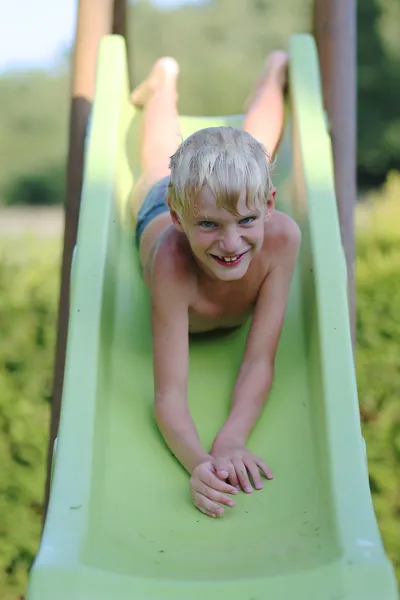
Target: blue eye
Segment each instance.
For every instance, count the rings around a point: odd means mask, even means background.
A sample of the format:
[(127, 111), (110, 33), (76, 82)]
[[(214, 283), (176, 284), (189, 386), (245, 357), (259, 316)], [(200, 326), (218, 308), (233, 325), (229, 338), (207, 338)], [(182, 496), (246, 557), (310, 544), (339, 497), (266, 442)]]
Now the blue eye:
[(248, 217), (247, 217), (239, 221), (240, 224), (242, 225), (246, 225), (251, 223), (256, 219), (252, 216)]
[(200, 226), (204, 227), (206, 229), (210, 229), (217, 224), (213, 223), (215, 222), (209, 221), (201, 221), (200, 224)]

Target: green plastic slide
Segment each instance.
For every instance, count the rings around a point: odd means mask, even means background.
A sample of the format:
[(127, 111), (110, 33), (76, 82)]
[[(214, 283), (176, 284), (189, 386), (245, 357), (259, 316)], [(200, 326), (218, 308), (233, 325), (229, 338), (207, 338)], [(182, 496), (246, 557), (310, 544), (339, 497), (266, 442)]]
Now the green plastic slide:
[[(101, 41), (95, 99), (88, 138), (77, 246), (72, 272), (71, 310), (61, 420), (54, 456), (50, 504), (40, 547), (29, 578), (28, 600), (371, 600), (392, 600), (398, 597), (393, 570), (383, 548), (370, 495), (365, 447), (361, 430), (348, 318), (346, 271), (335, 200), (331, 148), (322, 104), (317, 56), (313, 39), (306, 34), (290, 38), (290, 94), (287, 122), (275, 169), (278, 207), (294, 217), (302, 229), (302, 247), (278, 351), (275, 383), (263, 416), (250, 439), (249, 447), (267, 461), (276, 476), (262, 491), (239, 495), (236, 507), (217, 520), (206, 517), (192, 506), (188, 475), (168, 451), (155, 425), (152, 412), (153, 386), (149, 296), (141, 277), (128, 200), (134, 178), (139, 175), (138, 144), (141, 114), (130, 105), (125, 43), (119, 36), (107, 36)], [(249, 324), (219, 337), (193, 337), (190, 348), (189, 403), (202, 440), (207, 448), (228, 413), (231, 394)], [(226, 117), (181, 117), (183, 136), (203, 127), (229, 123), (240, 127), (241, 115)]]

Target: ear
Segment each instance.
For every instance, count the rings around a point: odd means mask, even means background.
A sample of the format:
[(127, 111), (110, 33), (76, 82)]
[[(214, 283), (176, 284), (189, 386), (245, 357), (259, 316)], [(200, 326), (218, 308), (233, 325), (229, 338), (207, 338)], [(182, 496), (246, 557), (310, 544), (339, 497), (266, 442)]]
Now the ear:
[(178, 231), (183, 232), (184, 230), (182, 225), (181, 220), (177, 212), (172, 208), (171, 203), (169, 198), (167, 198), (166, 201), (169, 208), (170, 212), (171, 219), (174, 226)]
[(269, 193), (266, 204), (266, 210), (265, 219), (268, 220), (272, 215), (273, 209), (274, 211), (275, 206), (276, 188), (272, 187)]

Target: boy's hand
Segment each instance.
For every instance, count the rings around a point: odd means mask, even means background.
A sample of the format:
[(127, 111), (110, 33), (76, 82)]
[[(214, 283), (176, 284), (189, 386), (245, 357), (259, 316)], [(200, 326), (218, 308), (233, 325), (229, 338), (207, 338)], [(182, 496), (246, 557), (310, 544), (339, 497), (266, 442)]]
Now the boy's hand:
[(211, 455), (218, 460), (230, 461), (234, 468), (234, 473), (229, 472), (229, 480), (232, 485), (237, 487), (240, 486), (246, 493), (251, 493), (253, 489), (249, 476), (250, 475), (256, 489), (262, 489), (263, 485), (260, 473), (260, 469), (267, 479), (273, 479), (273, 474), (267, 465), (257, 456), (244, 447), (231, 445), (219, 445), (216, 442), (211, 449)]
[[(237, 494), (238, 490), (224, 481), (228, 476), (228, 472), (223, 477), (224, 469), (228, 468), (225, 460), (224, 465), (222, 470), (220, 469), (217, 476), (217, 468), (214, 461), (208, 461), (200, 464), (193, 470), (190, 481), (191, 493), (194, 505), (202, 512), (211, 517), (220, 517), (225, 511), (221, 504), (231, 507), (235, 506), (234, 501), (224, 494)], [(229, 470), (233, 470), (233, 467)]]

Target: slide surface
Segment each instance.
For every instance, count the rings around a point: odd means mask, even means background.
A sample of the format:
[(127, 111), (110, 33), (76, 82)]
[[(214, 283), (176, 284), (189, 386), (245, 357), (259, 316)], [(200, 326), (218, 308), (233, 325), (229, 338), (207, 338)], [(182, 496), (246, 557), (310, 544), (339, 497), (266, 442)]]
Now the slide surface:
[[(60, 429), (54, 455), (50, 505), (41, 544), (30, 577), (27, 600), (224, 600), (341, 600), (391, 600), (398, 597), (391, 564), (385, 555), (371, 502), (364, 441), (361, 432), (347, 312), (346, 272), (333, 187), (332, 157), (321, 97), (317, 58), (313, 39), (305, 34), (290, 39), (290, 96), (287, 123), (275, 170), (278, 208), (294, 216), (302, 231), (302, 249), (292, 285), (286, 319), (278, 351), (275, 382), (265, 412), (249, 442), (249, 447), (268, 461), (276, 477), (260, 491), (237, 498), (237, 507), (217, 521), (204, 516), (192, 506), (187, 475), (167, 450), (155, 426), (152, 414), (153, 390), (149, 297), (141, 276), (127, 200), (134, 180), (138, 175), (138, 141), (141, 115), (130, 105), (124, 39), (114, 35), (101, 40), (96, 94), (88, 139), (77, 248), (73, 263), (70, 324)], [(217, 339), (203, 337), (190, 341), (189, 403), (202, 440), (207, 447), (228, 413), (230, 396), (242, 353), (248, 324)], [(200, 127), (227, 123), (240, 126), (241, 116), (181, 119), (184, 137)]]

